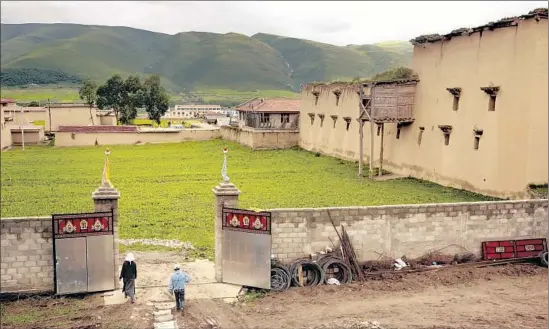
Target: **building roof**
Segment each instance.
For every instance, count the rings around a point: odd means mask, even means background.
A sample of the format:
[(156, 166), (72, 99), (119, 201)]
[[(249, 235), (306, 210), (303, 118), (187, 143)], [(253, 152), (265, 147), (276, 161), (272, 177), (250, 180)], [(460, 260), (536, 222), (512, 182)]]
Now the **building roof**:
[(481, 32), (487, 30), (491, 31), (496, 29), (518, 25), (520, 21), (528, 19), (534, 19), (537, 21), (548, 18), (548, 8), (540, 8), (533, 10), (526, 14), (514, 17), (503, 18), (495, 22), (490, 22), (484, 25), (472, 28), (462, 28), (454, 30), (447, 34), (442, 35), (438, 34), (421, 35), (409, 41), (414, 45), (426, 43), (432, 43), (440, 41), (450, 40), (452, 37), (464, 35), (470, 35), (476, 32)]
[(111, 133), (134, 132), (137, 132), (137, 126), (119, 126), (99, 125), (94, 126), (59, 126), (58, 129), (59, 132), (69, 132), (92, 133), (102, 133), (106, 132)]
[(15, 103), (17, 102), (13, 99), (9, 98), (0, 98), (0, 103), (2, 104)]
[(248, 112), (258, 112), (281, 113), (299, 113), (300, 100), (296, 99), (278, 98), (269, 99), (261, 98), (255, 98), (237, 106), (237, 111)]

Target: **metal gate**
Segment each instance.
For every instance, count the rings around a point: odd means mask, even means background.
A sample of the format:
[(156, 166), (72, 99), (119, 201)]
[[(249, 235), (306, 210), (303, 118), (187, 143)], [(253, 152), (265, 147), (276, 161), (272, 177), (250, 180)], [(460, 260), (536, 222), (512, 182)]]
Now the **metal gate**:
[(271, 253), (271, 212), (257, 212), (239, 209), (222, 207), (222, 228), (224, 233), (224, 237), (222, 242), (223, 248), (223, 282), (265, 289), (270, 289)]
[(84, 213), (78, 214), (58, 214), (52, 215), (52, 224), (53, 240), (55, 293), (59, 295), (115, 290), (114, 256), (113, 211), (107, 212)]

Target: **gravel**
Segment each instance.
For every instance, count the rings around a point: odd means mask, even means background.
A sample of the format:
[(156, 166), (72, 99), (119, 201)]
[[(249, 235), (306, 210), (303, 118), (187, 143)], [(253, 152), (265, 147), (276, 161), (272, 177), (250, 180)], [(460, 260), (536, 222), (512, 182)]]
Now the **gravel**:
[(141, 244), (146, 245), (162, 246), (172, 248), (181, 248), (187, 250), (195, 250), (194, 246), (189, 242), (184, 242), (177, 240), (172, 240), (150, 239), (120, 239), (118, 243), (125, 245)]

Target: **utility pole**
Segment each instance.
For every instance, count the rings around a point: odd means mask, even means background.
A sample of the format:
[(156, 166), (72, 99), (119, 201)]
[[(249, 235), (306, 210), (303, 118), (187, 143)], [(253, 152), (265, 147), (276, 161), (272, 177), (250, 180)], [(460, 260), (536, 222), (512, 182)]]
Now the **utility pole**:
[(51, 120), (52, 122), (51, 117), (51, 111), (50, 104), (50, 100), (48, 97), (48, 108), (49, 124), (49, 132), (51, 132), (51, 123), (52, 125)]

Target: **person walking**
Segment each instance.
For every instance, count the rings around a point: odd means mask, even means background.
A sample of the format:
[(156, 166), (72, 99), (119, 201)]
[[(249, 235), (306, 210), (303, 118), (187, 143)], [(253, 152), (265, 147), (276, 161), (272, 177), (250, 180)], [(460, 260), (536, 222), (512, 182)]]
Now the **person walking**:
[(120, 276), (120, 280), (123, 280), (123, 286), (122, 291), (124, 292), (125, 298), (129, 297), (132, 304), (135, 302), (135, 281), (137, 277), (137, 268), (134, 257), (133, 253), (128, 253), (123, 264)]
[(174, 266), (174, 271), (170, 277), (169, 282), (168, 290), (171, 295), (175, 294), (176, 304), (176, 311), (184, 310), (185, 290), (185, 285), (191, 281), (191, 278), (185, 272), (181, 271), (179, 263)]

